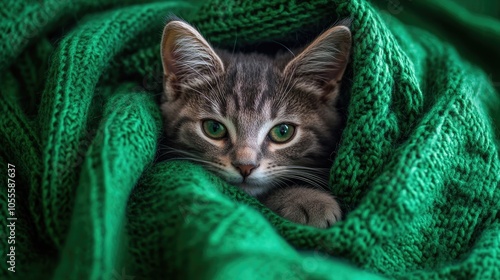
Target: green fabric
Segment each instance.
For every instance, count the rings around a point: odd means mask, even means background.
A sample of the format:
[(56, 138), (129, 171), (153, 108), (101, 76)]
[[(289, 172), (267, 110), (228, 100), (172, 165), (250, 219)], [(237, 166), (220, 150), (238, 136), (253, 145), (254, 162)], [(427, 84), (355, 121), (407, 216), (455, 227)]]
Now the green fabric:
[[(0, 12), (0, 92), (0, 158), (4, 184), (0, 189), (0, 206), (4, 225), (15, 219), (15, 274), (7, 270), (9, 227), (0, 226), (1, 279), (158, 279), (343, 279), (410, 278), (487, 279), (500, 278), (500, 171), (499, 152), (500, 106), (498, 90), (498, 49), (500, 22), (493, 17), (440, 1), (377, 1), (376, 6), (364, 1), (213, 0), (192, 2), (102, 1), (33, 1), (3, 0)], [(195, 24), (214, 44), (227, 49), (304, 43), (340, 18), (352, 18), (353, 44), (352, 62), (348, 71), (347, 124), (331, 172), (332, 193), (340, 199), (346, 218), (326, 231), (299, 225), (282, 219), (245, 194), (196, 165), (186, 162), (155, 162), (161, 134), (161, 116), (157, 103), (161, 89), (160, 36), (167, 15), (175, 14)], [(9, 173), (15, 180), (15, 209), (9, 215), (7, 202)], [(461, 28), (458, 37), (440, 25), (438, 19)], [(463, 36), (464, 40), (455, 47), (442, 41)], [(436, 30), (437, 37), (412, 25), (422, 25)]]

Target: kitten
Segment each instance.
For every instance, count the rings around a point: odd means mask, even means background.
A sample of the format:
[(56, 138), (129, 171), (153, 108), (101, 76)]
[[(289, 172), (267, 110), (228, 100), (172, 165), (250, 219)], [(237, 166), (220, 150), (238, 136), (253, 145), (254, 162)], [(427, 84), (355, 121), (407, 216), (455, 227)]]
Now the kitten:
[(318, 37), (297, 55), (281, 54), (272, 57), (261, 54), (230, 53), (223, 50), (214, 50), (198, 31), (184, 21), (172, 20), (165, 26), (161, 44), (161, 55), (164, 73), (164, 90), (161, 107), (165, 122), (165, 131), (172, 151), (188, 159), (201, 164), (227, 181), (256, 197), (272, 210), (283, 217), (295, 222), (322, 228), (326, 228), (342, 218), (338, 202), (326, 191), (331, 161), (330, 156), (338, 143), (341, 119), (335, 107), (343, 75), (348, 62), (351, 43), (351, 33), (347, 26), (341, 25), (330, 28)]

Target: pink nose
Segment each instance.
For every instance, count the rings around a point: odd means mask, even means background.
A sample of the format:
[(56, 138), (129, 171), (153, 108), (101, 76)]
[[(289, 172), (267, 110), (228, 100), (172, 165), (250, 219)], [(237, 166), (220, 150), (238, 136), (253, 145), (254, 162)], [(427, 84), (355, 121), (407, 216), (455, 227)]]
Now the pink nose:
[(248, 177), (254, 169), (258, 167), (258, 166), (252, 164), (248, 164), (238, 165), (233, 164), (238, 170), (239, 168), (240, 174), (244, 177)]

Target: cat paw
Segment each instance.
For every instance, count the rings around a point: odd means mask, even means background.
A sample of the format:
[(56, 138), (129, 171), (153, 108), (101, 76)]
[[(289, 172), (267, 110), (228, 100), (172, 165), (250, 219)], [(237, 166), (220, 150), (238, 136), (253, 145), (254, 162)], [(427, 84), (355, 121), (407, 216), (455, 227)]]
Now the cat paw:
[(325, 191), (303, 187), (290, 187), (290, 188), (275, 190), (263, 199), (263, 203), (273, 211), (285, 218), (291, 221), (320, 228), (327, 228), (341, 219), (341, 210), (339, 205), (335, 198)]

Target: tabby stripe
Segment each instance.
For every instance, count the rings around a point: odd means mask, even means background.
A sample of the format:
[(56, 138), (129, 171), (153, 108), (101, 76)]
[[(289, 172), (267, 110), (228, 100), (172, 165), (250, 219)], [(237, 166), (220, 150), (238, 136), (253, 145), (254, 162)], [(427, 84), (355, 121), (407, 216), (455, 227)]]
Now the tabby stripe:
[(268, 91), (268, 75), (269, 67), (267, 64), (266, 67), (262, 70), (257, 95), (254, 99), (254, 102), (253, 107), (256, 111), (262, 108), (262, 104), (265, 100), (264, 96)]
[(175, 132), (177, 133), (180, 129), (185, 123), (193, 122), (193, 123), (197, 122), (196, 120), (187, 116), (184, 116), (175, 121), (171, 127), (173, 127)]
[(240, 104), (239, 97), (239, 93), (235, 92), (234, 92), (232, 96), (233, 98), (233, 102), (235, 106), (235, 110), (238, 111), (240, 110), (240, 107), (239, 102)]
[(242, 100), (242, 96), (243, 96), (242, 92), (243, 80), (244, 80), (242, 76), (244, 71), (243, 70), (243, 66), (242, 68), (241, 63), (237, 63), (236, 68), (235, 85), (233, 91), (234, 92), (233, 96), (235, 104), (236, 109), (238, 112), (242, 106), (243, 108)]

